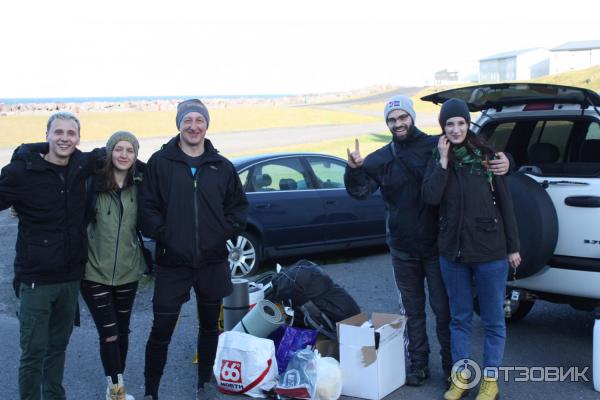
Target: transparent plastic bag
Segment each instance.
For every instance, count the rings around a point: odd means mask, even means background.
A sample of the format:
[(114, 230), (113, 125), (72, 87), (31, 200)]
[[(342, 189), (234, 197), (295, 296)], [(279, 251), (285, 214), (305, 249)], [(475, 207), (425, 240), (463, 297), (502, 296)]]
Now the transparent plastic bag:
[(280, 395), (297, 399), (313, 399), (316, 392), (317, 376), (317, 359), (321, 356), (309, 349), (304, 349), (295, 352), (279, 382), (275, 390)]

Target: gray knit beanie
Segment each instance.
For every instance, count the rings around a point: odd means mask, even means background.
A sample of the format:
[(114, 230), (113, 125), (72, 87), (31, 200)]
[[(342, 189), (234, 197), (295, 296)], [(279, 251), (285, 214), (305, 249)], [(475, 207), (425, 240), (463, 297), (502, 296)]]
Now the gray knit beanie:
[(191, 112), (197, 112), (201, 114), (204, 118), (206, 122), (207, 128), (208, 128), (210, 120), (208, 109), (206, 107), (199, 99), (190, 99), (180, 102), (177, 107), (176, 122), (177, 129), (180, 129), (180, 125), (185, 115)]
[(456, 117), (463, 117), (469, 126), (471, 119), (467, 103), (464, 100), (456, 98), (452, 98), (445, 101), (442, 106), (440, 111), (439, 118), (439, 123), (442, 129), (444, 129), (446, 122), (449, 118)]
[(122, 141), (126, 141), (132, 144), (136, 156), (137, 158), (139, 147), (139, 143), (136, 137), (131, 133), (127, 131), (116, 131), (108, 140), (106, 146), (106, 150), (109, 157), (110, 157), (114, 148), (118, 143)]
[(415, 121), (416, 114), (414, 110), (412, 101), (409, 97), (402, 95), (398, 95), (389, 99), (386, 104), (384, 110), (384, 119), (388, 120), (387, 119), (389, 113), (394, 110), (400, 109), (408, 113), (411, 117), (414, 125)]

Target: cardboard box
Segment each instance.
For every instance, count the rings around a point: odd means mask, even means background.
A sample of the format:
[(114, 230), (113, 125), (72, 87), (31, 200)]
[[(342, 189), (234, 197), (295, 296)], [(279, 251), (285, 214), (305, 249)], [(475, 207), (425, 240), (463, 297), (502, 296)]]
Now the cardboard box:
[(368, 324), (362, 325), (370, 319), (366, 314), (361, 313), (338, 323), (338, 327), (340, 347), (340, 361), (343, 382), (342, 391), (343, 395), (367, 399), (378, 400), (383, 398), (404, 384), (406, 378), (404, 336), (406, 317), (394, 314), (373, 313), (371, 317), (372, 326)]

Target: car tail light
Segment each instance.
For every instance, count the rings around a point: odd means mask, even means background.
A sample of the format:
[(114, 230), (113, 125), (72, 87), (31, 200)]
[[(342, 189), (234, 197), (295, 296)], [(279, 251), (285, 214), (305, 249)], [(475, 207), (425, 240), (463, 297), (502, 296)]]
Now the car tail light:
[(554, 108), (554, 104), (552, 103), (529, 103), (531, 104), (527, 104), (523, 110), (524, 111), (532, 111), (549, 110), (553, 110)]

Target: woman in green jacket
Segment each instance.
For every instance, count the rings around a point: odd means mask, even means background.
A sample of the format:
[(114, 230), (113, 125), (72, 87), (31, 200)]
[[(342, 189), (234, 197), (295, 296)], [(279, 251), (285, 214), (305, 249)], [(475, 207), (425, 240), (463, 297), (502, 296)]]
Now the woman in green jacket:
[(130, 318), (139, 280), (144, 270), (144, 261), (141, 247), (137, 235), (137, 206), (138, 187), (141, 177), (136, 170), (136, 162), (139, 144), (135, 136), (129, 132), (119, 131), (112, 135), (106, 144), (107, 158), (105, 165), (93, 178), (88, 187), (90, 221), (87, 229), (88, 235), (88, 260), (81, 288), (81, 292), (93, 318), (99, 334), (100, 354), (108, 384), (106, 395), (106, 400), (133, 400), (132, 396), (126, 394), (123, 378), (127, 353)]

